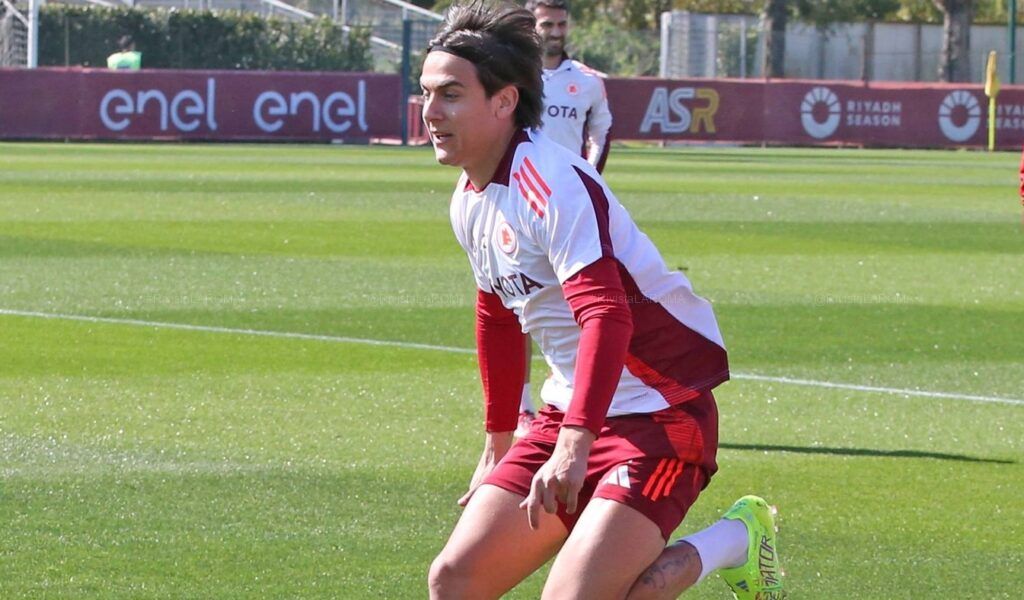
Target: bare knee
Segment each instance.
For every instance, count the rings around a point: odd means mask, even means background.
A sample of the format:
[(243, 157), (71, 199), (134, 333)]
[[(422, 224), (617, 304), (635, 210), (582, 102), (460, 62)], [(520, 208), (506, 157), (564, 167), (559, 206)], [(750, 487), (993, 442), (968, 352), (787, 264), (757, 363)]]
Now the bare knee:
[(451, 598), (456, 596), (455, 592), (458, 588), (457, 583), (459, 579), (457, 566), (442, 553), (435, 558), (430, 567), (428, 575), (428, 585), (431, 599)]
[(474, 588), (474, 580), (471, 573), (471, 569), (462, 561), (452, 558), (443, 552), (434, 559), (431, 565), (428, 576), (428, 584), (431, 599), (450, 599), (479, 597)]

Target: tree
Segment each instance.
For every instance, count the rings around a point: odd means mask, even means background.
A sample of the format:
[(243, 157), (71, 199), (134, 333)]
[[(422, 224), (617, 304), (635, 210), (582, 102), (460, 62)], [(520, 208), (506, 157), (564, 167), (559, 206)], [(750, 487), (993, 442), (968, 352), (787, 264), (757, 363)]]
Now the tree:
[(788, 0), (766, 0), (763, 13), (764, 29), (766, 36), (766, 45), (765, 62), (763, 71), (766, 77), (773, 77), (780, 78), (784, 76), (785, 38), (789, 12)]
[(586, 22), (574, 24), (572, 32), (572, 43), (570, 48), (572, 55), (591, 67), (611, 75), (632, 77), (641, 76), (654, 76), (658, 75), (660, 35), (657, 30), (628, 30), (623, 28), (620, 21), (607, 18), (602, 14)]
[(901, 7), (899, 0), (797, 0), (797, 13), (800, 18), (813, 24), (820, 30), (828, 32), (834, 23), (862, 21), (867, 25), (863, 39), (864, 46), (861, 58), (861, 77), (866, 81), (873, 79), (874, 29), (877, 22), (895, 16)]
[(934, 5), (943, 15), (943, 44), (939, 67), (939, 80), (946, 82), (967, 82), (971, 79), (970, 56), (970, 30), (973, 19), (973, 0), (933, 0)]
[(796, 0), (796, 12), (800, 18), (813, 24), (818, 27), (825, 28), (836, 22), (867, 21), (879, 21), (895, 15), (901, 8), (900, 0)]

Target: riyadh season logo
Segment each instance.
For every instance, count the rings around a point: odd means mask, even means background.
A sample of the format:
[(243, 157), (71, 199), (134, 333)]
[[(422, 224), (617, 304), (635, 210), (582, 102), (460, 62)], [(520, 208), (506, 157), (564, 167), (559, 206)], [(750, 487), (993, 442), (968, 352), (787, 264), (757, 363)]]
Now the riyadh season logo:
[[(817, 139), (823, 139), (833, 134), (837, 129), (841, 119), (840, 110), (840, 103), (837, 96), (827, 87), (820, 86), (812, 89), (805, 96), (801, 104), (801, 122), (804, 129), (809, 135)], [(816, 110), (823, 119), (819, 120), (815, 115)]]
[(863, 97), (863, 93), (855, 93), (860, 98), (848, 98), (841, 101), (835, 92), (824, 86), (813, 87), (805, 96), (801, 104), (801, 123), (807, 134), (819, 140), (827, 138), (835, 133), (841, 122), (849, 129), (897, 129), (902, 127), (902, 101), (889, 99), (887, 95)]
[[(938, 113), (938, 120), (941, 131), (949, 140), (956, 142), (964, 142), (971, 138), (977, 131), (981, 122), (981, 107), (976, 97), (971, 93), (965, 90), (957, 90), (948, 94), (941, 103)], [(954, 116), (955, 112), (960, 114)]]

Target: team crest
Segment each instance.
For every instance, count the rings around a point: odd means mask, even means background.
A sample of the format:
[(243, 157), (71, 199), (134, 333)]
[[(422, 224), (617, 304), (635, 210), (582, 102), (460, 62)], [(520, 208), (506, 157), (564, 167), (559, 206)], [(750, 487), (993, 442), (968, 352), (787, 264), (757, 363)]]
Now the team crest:
[(569, 95), (574, 96), (579, 93), (579, 86), (575, 83), (569, 83), (566, 89), (566, 91)]
[(508, 223), (503, 221), (496, 229), (495, 237), (495, 241), (499, 249), (507, 255), (513, 255), (517, 249), (518, 245), (516, 236), (514, 231)]

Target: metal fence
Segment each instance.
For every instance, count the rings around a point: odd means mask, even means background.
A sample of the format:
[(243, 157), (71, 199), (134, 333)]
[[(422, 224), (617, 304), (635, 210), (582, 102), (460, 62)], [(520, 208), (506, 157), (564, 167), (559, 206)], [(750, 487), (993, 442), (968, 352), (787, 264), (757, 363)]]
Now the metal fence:
[[(798, 22), (787, 25), (784, 70), (786, 78), (891, 81), (937, 81), (942, 44), (942, 26), (927, 24), (880, 23), (838, 23), (824, 29)], [(701, 77), (762, 77), (765, 52), (765, 38), (762, 21), (753, 16), (703, 14), (674, 11), (662, 13), (660, 76), (672, 78)], [(983, 82), (988, 51), (996, 50), (999, 57), (999, 68), (1005, 81), (1012, 80), (1008, 73), (1010, 52), (1006, 26), (973, 25), (971, 29), (971, 79), (975, 82)], [(1024, 61), (1017, 60), (1013, 81), (1024, 80)], [(1018, 29), (1016, 52), (1020, 55), (1024, 31), (1024, 27)]]
[(0, 67), (25, 67), (28, 59), (28, 21), (21, 11), (12, 3), (7, 0), (0, 0)]
[[(295, 20), (303, 20), (324, 17), (329, 18), (347, 29), (354, 27), (369, 28), (371, 32), (370, 42), (376, 70), (395, 72), (401, 63), (403, 43), (403, 21), (411, 22), (410, 48), (414, 50), (424, 47), (439, 27), (444, 16), (400, 0), (131, 0), (60, 0), (64, 4), (91, 4), (110, 7), (125, 6), (140, 8), (172, 8), (223, 11), (228, 10), (257, 13), (263, 16)], [(27, 49), (26, 24), (14, 9), (13, 0), (0, 0), (0, 66), (25, 66)]]
[(668, 78), (691, 77), (761, 77), (764, 49), (759, 18), (742, 15), (713, 15), (674, 11), (661, 14), (661, 53), (659, 76)]

